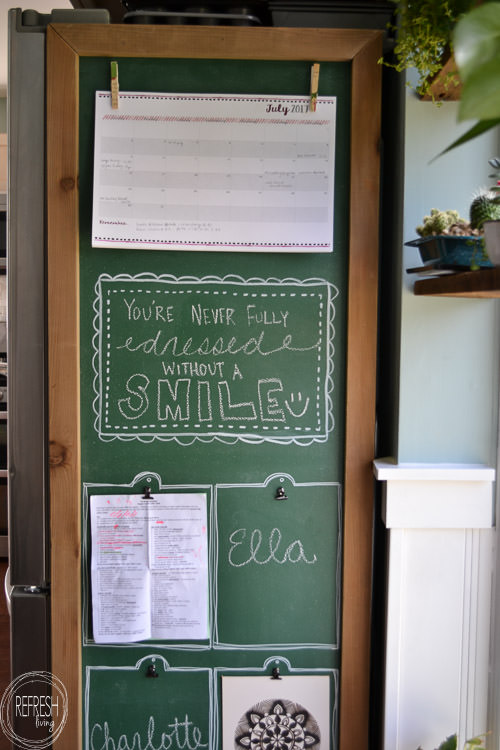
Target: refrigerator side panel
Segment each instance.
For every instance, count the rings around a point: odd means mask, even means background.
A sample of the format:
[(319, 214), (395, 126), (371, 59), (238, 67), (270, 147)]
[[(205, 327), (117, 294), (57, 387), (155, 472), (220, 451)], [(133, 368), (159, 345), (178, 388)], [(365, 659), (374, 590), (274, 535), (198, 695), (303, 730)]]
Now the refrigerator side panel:
[(50, 600), (47, 594), (43, 592), (32, 593), (20, 588), (14, 588), (11, 595), (11, 629), (22, 646), (11, 651), (12, 674), (13, 678), (35, 671), (50, 671)]
[(9, 476), (9, 544), (10, 580), (12, 585), (45, 586), (49, 580), (47, 483), (45, 313), (45, 241), (44, 170), (45, 130), (44, 123), (45, 33), (34, 29), (22, 31), (22, 12), (18, 9), (9, 11), (9, 99), (8, 122), (9, 165), (8, 210), (8, 300), (9, 340), (8, 344)]
[(11, 738), (22, 738), (24, 742), (15, 742), (13, 747), (49, 747), (46, 743), (48, 729), (45, 724), (37, 721), (33, 713), (25, 708), (30, 704), (22, 701), (33, 700), (32, 696), (46, 700), (50, 694), (50, 685), (48, 681), (38, 678), (34, 683), (32, 673), (50, 673), (50, 654), (49, 650), (50, 638), (50, 600), (44, 592), (26, 591), (15, 588), (11, 596), (11, 629), (13, 644), (11, 652), (12, 679), (16, 686), (15, 695), (11, 708)]

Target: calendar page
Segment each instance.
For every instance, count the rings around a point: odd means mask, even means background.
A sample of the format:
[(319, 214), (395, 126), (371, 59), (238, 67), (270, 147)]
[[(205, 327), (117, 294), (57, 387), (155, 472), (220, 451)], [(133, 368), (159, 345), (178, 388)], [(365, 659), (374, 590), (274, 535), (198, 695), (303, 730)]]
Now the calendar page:
[(97, 91), (96, 96), (93, 220), (92, 241), (93, 247), (123, 247), (195, 250), (294, 252), (331, 252), (333, 248), (334, 153), (336, 97), (319, 97), (314, 113), (310, 110), (308, 97), (281, 96), (120, 93), (118, 109), (112, 109), (110, 92)]

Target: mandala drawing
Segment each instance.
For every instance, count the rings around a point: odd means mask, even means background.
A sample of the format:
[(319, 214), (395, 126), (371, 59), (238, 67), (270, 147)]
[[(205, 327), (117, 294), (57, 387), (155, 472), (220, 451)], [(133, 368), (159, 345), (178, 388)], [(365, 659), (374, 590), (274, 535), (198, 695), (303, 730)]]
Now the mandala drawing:
[(235, 734), (235, 750), (249, 750), (307, 750), (311, 748), (319, 750), (320, 746), (320, 733), (318, 725), (313, 716), (299, 704), (289, 700), (279, 699), (268, 699), (253, 706), (239, 721)]

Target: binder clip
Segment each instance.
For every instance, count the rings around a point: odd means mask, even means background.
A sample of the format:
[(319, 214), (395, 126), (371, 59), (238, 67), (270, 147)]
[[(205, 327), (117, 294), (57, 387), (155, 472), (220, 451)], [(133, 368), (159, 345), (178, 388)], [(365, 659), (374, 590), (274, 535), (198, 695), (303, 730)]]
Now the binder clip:
[(278, 666), (274, 666), (272, 670), (271, 677), (270, 679), (277, 680), (281, 680), (280, 671)]
[(143, 499), (152, 499), (153, 496), (151, 494), (151, 488), (147, 486), (145, 487), (144, 488), (144, 492)]
[(277, 490), (275, 496), (275, 500), (281, 501), (282, 500), (287, 500), (288, 498), (282, 486), (279, 486)]
[(151, 678), (158, 678), (158, 673), (154, 664), (150, 664), (147, 669), (146, 672), (146, 677)]

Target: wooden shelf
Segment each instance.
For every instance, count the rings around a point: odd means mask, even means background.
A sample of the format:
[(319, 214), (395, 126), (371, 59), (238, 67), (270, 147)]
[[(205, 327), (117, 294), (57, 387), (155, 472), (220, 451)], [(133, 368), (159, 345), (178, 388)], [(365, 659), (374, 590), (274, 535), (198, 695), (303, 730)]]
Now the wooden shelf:
[(416, 281), (414, 287), (414, 295), (446, 296), (472, 298), (500, 298), (500, 266), (492, 269), (483, 269), (475, 271), (469, 271), (443, 276), (421, 279)]
[(462, 88), (462, 84), (459, 78), (456, 64), (454, 58), (450, 57), (446, 62), (441, 70), (435, 77), (425, 95), (420, 98), (424, 101), (459, 101)]

